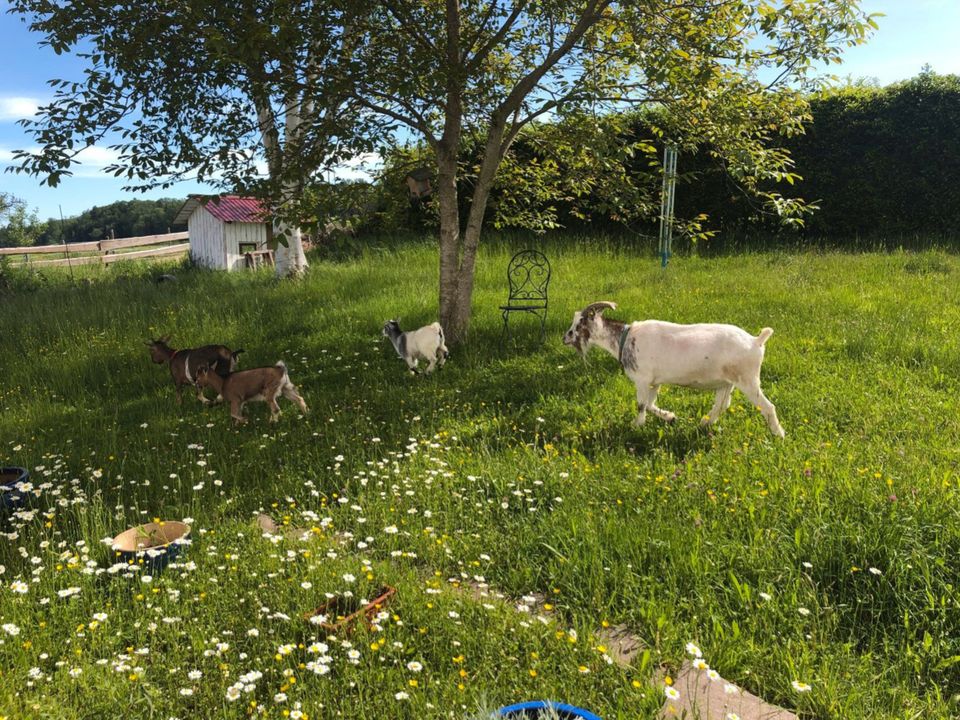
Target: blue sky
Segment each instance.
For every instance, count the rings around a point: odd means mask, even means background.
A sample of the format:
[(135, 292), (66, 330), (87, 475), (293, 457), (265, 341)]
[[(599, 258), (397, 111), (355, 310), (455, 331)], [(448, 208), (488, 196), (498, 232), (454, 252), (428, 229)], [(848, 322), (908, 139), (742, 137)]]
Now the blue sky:
[[(874, 78), (885, 84), (912, 77), (928, 62), (937, 74), (960, 73), (960, 52), (956, 51), (958, 29), (960, 25), (960, 0), (863, 0), (861, 5), (867, 12), (881, 12), (887, 16), (879, 19), (880, 30), (867, 45), (846, 51), (844, 64), (831, 69), (836, 75)], [(0, 166), (10, 166), (11, 150), (31, 147), (31, 140), (16, 123), (17, 119), (32, 113), (37, 104), (47, 101), (53, 96), (46, 82), (50, 78), (80, 79), (82, 66), (76, 58), (55, 55), (51, 50), (38, 47), (39, 36), (30, 33), (19, 18), (3, 13), (0, 17), (0, 66), (9, 69), (0, 76)], [(121, 199), (168, 197), (184, 197), (189, 193), (204, 192), (205, 188), (195, 183), (183, 183), (164, 191), (152, 191), (146, 194), (123, 192), (122, 182), (103, 174), (101, 168), (111, 160), (110, 150), (95, 148), (87, 152), (82, 166), (56, 188), (41, 187), (37, 178), (9, 173), (0, 174), (0, 190), (24, 199), (44, 219), (58, 216), (61, 208), (64, 216), (74, 215), (94, 205), (103, 205)]]

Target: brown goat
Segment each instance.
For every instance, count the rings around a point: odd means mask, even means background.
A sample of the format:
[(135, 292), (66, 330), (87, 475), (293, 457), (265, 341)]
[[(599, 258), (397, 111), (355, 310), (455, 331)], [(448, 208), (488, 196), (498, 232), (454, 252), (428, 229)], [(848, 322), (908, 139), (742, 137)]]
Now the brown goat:
[[(168, 345), (169, 335), (161, 338), (147, 342), (152, 361), (158, 364), (168, 363), (171, 375), (175, 385), (178, 404), (182, 403), (181, 387), (185, 384), (195, 385), (198, 399), (204, 404), (212, 402), (203, 395), (203, 389), (196, 384), (196, 373), (200, 366), (212, 367), (219, 375), (225, 375), (235, 370), (238, 363), (238, 356), (243, 350), (232, 351), (224, 345), (208, 345), (197, 348), (175, 350)], [(223, 397), (218, 397), (216, 401), (221, 401)]]
[(270, 409), (270, 421), (275, 423), (281, 411), (276, 400), (281, 394), (298, 405), (302, 413), (307, 413), (307, 406), (288, 376), (287, 368), (283, 362), (278, 362), (274, 367), (263, 367), (230, 373), (223, 378), (207, 366), (200, 366), (197, 370), (196, 380), (198, 388), (212, 387), (231, 405), (231, 415), (237, 424), (245, 423), (246, 419), (242, 413), (245, 403), (251, 401), (266, 401)]

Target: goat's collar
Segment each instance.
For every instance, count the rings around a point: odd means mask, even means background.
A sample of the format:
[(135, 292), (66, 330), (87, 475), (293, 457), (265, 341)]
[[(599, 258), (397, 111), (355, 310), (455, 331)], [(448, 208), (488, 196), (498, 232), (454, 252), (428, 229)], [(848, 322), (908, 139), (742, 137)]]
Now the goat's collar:
[(631, 328), (632, 324), (627, 323), (624, 327), (620, 335), (619, 341), (618, 352), (618, 360), (621, 365), (623, 365), (623, 354), (624, 348), (628, 333)]

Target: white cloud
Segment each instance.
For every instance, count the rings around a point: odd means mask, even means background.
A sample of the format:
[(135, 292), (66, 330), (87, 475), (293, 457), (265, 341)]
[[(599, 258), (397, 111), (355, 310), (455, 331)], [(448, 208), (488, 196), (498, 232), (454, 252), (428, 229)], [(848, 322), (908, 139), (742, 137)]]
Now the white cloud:
[(35, 98), (16, 96), (0, 97), (0, 121), (14, 121), (34, 116), (37, 111), (40, 101)]

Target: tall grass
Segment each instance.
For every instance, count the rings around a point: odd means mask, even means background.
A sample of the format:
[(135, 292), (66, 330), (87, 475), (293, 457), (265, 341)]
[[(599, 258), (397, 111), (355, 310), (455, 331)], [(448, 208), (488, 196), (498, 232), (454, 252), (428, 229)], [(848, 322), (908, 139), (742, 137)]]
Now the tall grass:
[[(960, 680), (960, 581), (958, 348), (957, 257), (944, 254), (762, 253), (736, 257), (675, 259), (664, 272), (651, 259), (611, 245), (601, 252), (582, 242), (547, 249), (554, 267), (547, 343), (536, 346), (537, 327), (518, 321), (517, 344), (498, 350), (509, 247), (505, 241), (481, 253), (470, 338), (433, 377), (410, 377), (378, 330), (390, 316), (409, 328), (436, 319), (437, 259), (430, 245), (372, 249), (340, 262), (315, 262), (304, 282), (280, 283), (266, 273), (226, 274), (179, 269), (177, 284), (153, 284), (154, 269), (87, 270), (74, 282), (56, 272), (34, 288), (0, 295), (0, 463), (28, 466), (43, 492), (32, 511), (6, 517), (0, 542), (0, 717), (236, 717), (463, 718), (501, 704), (544, 697), (587, 707), (606, 718), (654, 717), (664, 694), (650, 679), (656, 666), (676, 670), (692, 640), (726, 679), (811, 718), (947, 718), (956, 714)], [(755, 332), (773, 326), (762, 377), (788, 436), (780, 443), (740, 395), (710, 433), (697, 428), (713, 396), (665, 387), (660, 405), (677, 413), (677, 424), (632, 428), (633, 388), (610, 357), (597, 353), (584, 363), (558, 341), (575, 309), (599, 299), (616, 300), (619, 318), (732, 322)], [(268, 425), (265, 405), (249, 405), (250, 425), (236, 429), (224, 407), (202, 407), (189, 397), (177, 408), (167, 370), (150, 363), (143, 340), (168, 333), (175, 348), (214, 341), (245, 348), (244, 368), (284, 360), (312, 411), (301, 419), (287, 403), (280, 424)], [(193, 520), (193, 543), (175, 565), (145, 582), (142, 571), (108, 570), (115, 561), (102, 539), (152, 518)], [(375, 627), (330, 639), (301, 616), (334, 594), (367, 596), (385, 583), (400, 590)], [(622, 622), (648, 647), (629, 671), (608, 663), (599, 629)], [(250, 522), (259, 511), (302, 531), (265, 538)]]

